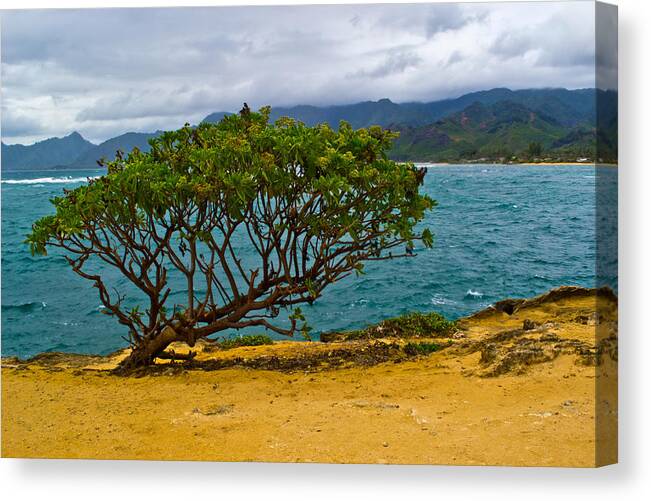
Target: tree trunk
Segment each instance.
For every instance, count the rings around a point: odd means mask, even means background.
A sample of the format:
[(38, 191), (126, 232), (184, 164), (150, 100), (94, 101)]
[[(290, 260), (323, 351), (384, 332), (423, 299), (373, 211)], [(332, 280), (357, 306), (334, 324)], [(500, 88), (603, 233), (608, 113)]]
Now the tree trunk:
[(140, 344), (133, 348), (131, 352), (117, 367), (117, 372), (123, 373), (141, 367), (152, 365), (156, 357), (164, 352), (164, 351), (171, 343), (182, 340), (176, 331), (171, 327), (167, 326), (154, 338), (147, 340), (143, 340)]

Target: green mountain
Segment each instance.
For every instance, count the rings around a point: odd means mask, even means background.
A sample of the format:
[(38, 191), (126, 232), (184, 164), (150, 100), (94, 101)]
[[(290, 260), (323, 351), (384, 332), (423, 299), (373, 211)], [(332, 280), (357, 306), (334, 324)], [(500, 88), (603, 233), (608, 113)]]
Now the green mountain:
[(510, 158), (514, 155), (527, 149), (530, 143), (539, 143), (547, 150), (554, 142), (567, 134), (566, 128), (555, 119), (542, 113), (538, 113), (520, 104), (510, 101), (501, 101), (493, 104), (487, 105), (476, 102), (461, 111), (429, 125), (417, 127), (395, 125), (394, 129), (400, 133), (391, 154), (394, 158), (402, 160), (453, 161), (467, 159), (502, 157)]
[(29, 146), (1, 144), (1, 162), (3, 170), (36, 170), (60, 164), (65, 165), (73, 163), (77, 158), (95, 147), (93, 143), (86, 140), (76, 131), (62, 138), (51, 138), (41, 141)]
[[(528, 89), (515, 91), (505, 88), (498, 88), (489, 90), (470, 93), (457, 98), (424, 103), (416, 102), (397, 104), (388, 99), (362, 102), (354, 104), (322, 107), (303, 105), (291, 107), (272, 107), (271, 120), (285, 116), (292, 117), (309, 125), (327, 123), (333, 127), (337, 127), (340, 120), (346, 120), (355, 128), (367, 127), (373, 125), (380, 125), (384, 127), (394, 124), (417, 126), (430, 124), (453, 113), (461, 111), (475, 102), (488, 105), (503, 101), (509, 101), (523, 105), (535, 111), (552, 116), (563, 125), (572, 126), (582, 123), (595, 123), (595, 89), (568, 90), (564, 89)], [(207, 116), (203, 121), (211, 123), (218, 122), (227, 112), (218, 112)]]
[[(327, 123), (336, 128), (341, 120), (346, 120), (355, 128), (379, 125), (393, 129), (402, 133), (390, 155), (396, 159), (422, 161), (503, 160), (515, 157), (520, 160), (538, 157), (566, 160), (602, 158), (607, 161), (615, 161), (617, 157), (617, 92), (592, 89), (529, 89), (513, 91), (505, 87), (466, 94), (457, 98), (425, 103), (394, 103), (388, 99), (337, 106), (319, 107), (306, 105), (272, 108), (271, 121), (284, 116), (290, 116), (309, 125)], [(28, 146), (2, 144), (2, 170), (37, 168), (93, 168), (101, 158), (114, 159), (117, 149), (127, 153), (135, 147), (148, 152), (148, 141), (162, 132), (128, 133), (110, 139), (98, 145), (93, 145), (76, 133), (64, 138), (53, 138)], [(223, 111), (207, 115), (204, 122), (215, 122), (232, 113)]]
[(600, 113), (610, 128), (601, 130), (598, 138), (594, 120), (568, 120), (567, 115), (560, 117), (526, 106), (519, 102), (507, 100), (488, 104), (475, 102), (464, 109), (428, 125), (414, 126), (395, 124), (389, 127), (400, 134), (390, 155), (397, 160), (445, 162), (477, 161), (499, 161), (543, 159), (555, 161), (567, 161), (579, 158), (600, 158), (605, 161), (617, 161), (617, 128), (616, 107), (612, 107), (612, 100), (616, 98), (616, 93), (600, 96), (599, 105)]
[(150, 147), (148, 140), (156, 137), (162, 133), (162, 131), (158, 131), (153, 133), (140, 133), (132, 132), (126, 133), (108, 140), (87, 150), (67, 166), (70, 168), (90, 168), (97, 167), (97, 162), (102, 159), (111, 160), (115, 159), (116, 153), (119, 149), (126, 154), (136, 147), (143, 151), (149, 151)]

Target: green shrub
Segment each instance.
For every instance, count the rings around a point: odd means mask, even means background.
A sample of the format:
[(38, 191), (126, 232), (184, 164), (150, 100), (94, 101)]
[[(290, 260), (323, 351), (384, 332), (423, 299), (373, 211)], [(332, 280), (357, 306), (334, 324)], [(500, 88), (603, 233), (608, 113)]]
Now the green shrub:
[(357, 330), (341, 332), (330, 332), (321, 334), (321, 341), (326, 342), (348, 341), (364, 339), (391, 338), (445, 337), (451, 335), (456, 329), (455, 321), (450, 321), (440, 314), (435, 312), (425, 313), (418, 313), (414, 312), (398, 317), (385, 320), (376, 325)]
[(442, 346), (436, 343), (430, 342), (422, 342), (418, 343), (410, 342), (403, 347), (403, 351), (408, 355), (412, 356), (427, 355), (440, 350)]
[(224, 339), (218, 342), (217, 345), (220, 349), (226, 350), (244, 346), (251, 346), (270, 345), (275, 342), (267, 335), (244, 335), (236, 337)]
[(381, 322), (379, 325), (382, 329), (376, 329), (393, 336), (402, 337), (425, 337), (444, 336), (452, 333), (455, 328), (455, 323), (448, 320), (440, 314), (435, 312), (429, 313), (411, 313)]

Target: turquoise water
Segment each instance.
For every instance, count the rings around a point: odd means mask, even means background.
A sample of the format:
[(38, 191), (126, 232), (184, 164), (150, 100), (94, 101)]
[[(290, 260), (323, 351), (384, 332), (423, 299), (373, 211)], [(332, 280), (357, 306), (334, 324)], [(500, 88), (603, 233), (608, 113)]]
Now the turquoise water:
[[(437, 166), (429, 169), (423, 189), (440, 203), (424, 222), (435, 234), (435, 247), (407, 259), (369, 263), (363, 277), (352, 277), (334, 285), (312, 306), (305, 306), (303, 310), (316, 335), (322, 331), (356, 328), (410, 311), (438, 311), (451, 318), (458, 318), (506, 297), (531, 296), (561, 285), (595, 286), (596, 238), (595, 220), (599, 214), (603, 228), (616, 228), (616, 211), (596, 214), (595, 182), (599, 178), (603, 200), (616, 200), (616, 169), (590, 166), (476, 166)], [(2, 354), (25, 357), (50, 350), (90, 353), (106, 353), (125, 346), (123, 328), (112, 319), (102, 314), (96, 290), (70, 270), (62, 256), (32, 257), (23, 241), (34, 220), (51, 212), (50, 198), (103, 171), (2, 173)], [(616, 270), (602, 280), (617, 288)], [(615, 261), (603, 269), (617, 270)]]

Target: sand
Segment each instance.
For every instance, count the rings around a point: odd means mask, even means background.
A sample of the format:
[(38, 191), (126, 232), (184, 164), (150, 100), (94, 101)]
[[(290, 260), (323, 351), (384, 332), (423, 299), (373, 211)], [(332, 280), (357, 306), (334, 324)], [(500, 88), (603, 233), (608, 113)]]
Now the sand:
[[(210, 371), (173, 368), (142, 377), (114, 376), (109, 370), (122, 355), (111, 358), (70, 357), (41, 363), (4, 360), (2, 371), (2, 456), (7, 457), (307, 462), (559, 466), (590, 467), (617, 461), (616, 355), (602, 355), (596, 365), (586, 361), (599, 350), (574, 349), (568, 342), (595, 347), (603, 337), (616, 335), (616, 303), (606, 300), (597, 317), (595, 295), (545, 301), (509, 315), (495, 310), (464, 320), (452, 346), (427, 356), (363, 366), (352, 363), (336, 368), (319, 368), (290, 372), (235, 367)], [(199, 358), (223, 357), (250, 360), (271, 355), (292, 357), (299, 353), (330, 353), (331, 344), (283, 342), (272, 346), (244, 347), (217, 353), (201, 353)], [(551, 356), (534, 359), (513, 357), (524, 346), (539, 346)], [(525, 318), (534, 322), (538, 327), (497, 343), (500, 333), (521, 329)], [(359, 344), (342, 343), (359, 350)]]

